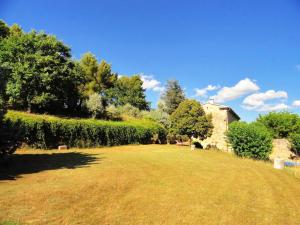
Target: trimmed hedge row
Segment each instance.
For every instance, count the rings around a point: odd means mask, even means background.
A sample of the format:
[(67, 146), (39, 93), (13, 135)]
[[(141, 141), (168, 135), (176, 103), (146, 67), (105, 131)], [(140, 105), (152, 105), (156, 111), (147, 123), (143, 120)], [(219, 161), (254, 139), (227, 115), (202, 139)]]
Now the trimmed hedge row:
[(6, 115), (4, 121), (7, 126), (12, 129), (17, 129), (21, 131), (21, 141), (32, 147), (46, 149), (57, 148), (58, 145), (66, 144), (69, 147), (88, 147), (109, 146), (131, 144), (146, 144), (154, 142), (154, 137), (162, 142), (166, 141), (166, 130), (156, 123), (150, 121), (136, 120), (120, 122), (114, 121), (108, 121), (89, 119), (69, 119), (52, 116), (32, 114), (14, 111), (9, 111)]

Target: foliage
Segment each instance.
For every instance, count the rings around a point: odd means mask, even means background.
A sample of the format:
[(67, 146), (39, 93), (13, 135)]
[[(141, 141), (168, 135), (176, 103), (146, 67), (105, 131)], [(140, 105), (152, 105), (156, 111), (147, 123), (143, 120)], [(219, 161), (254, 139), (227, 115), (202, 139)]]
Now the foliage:
[(91, 113), (93, 118), (99, 118), (103, 117), (105, 113), (105, 109), (103, 101), (103, 97), (96, 93), (95, 93), (91, 95), (90, 94), (88, 101), (87, 99), (86, 105), (90, 113)]
[(5, 89), (7, 81), (8, 71), (7, 69), (3, 68), (0, 67), (0, 124), (2, 123), (3, 117), (6, 112), (6, 100)]
[(272, 150), (272, 137), (269, 131), (265, 127), (258, 123), (253, 123), (249, 124), (242, 122), (235, 121), (229, 125), (229, 129), (227, 133), (228, 140), (237, 156), (249, 158), (267, 160)]
[(84, 54), (80, 60), (80, 65), (85, 76), (85, 82), (82, 88), (82, 93), (86, 96), (88, 96), (94, 93), (99, 93), (97, 94), (105, 95), (106, 94), (106, 90), (114, 86), (115, 81), (116, 82), (117, 78), (117, 74), (113, 73), (111, 70), (111, 65), (106, 62), (103, 59), (99, 65), (98, 62), (96, 58), (92, 53), (88, 52), (88, 53)]
[(300, 133), (300, 119), (299, 115), (287, 112), (271, 112), (266, 115), (260, 115), (256, 121), (260, 123), (267, 127), (268, 129), (272, 134), (274, 138), (286, 138), (290, 135), (288, 134), (296, 133)]
[(120, 77), (116, 82), (114, 87), (109, 89), (108, 92), (108, 98), (111, 104), (113, 104), (116, 106), (123, 106), (127, 104), (129, 104), (139, 109), (140, 110), (149, 110), (149, 102), (146, 101), (145, 92), (145, 91), (142, 87), (143, 82), (140, 77), (140, 76), (137, 75), (129, 77), (125, 76)]
[(55, 36), (35, 32), (34, 30), (28, 33), (21, 33), (18, 35), (12, 35), (5, 38), (0, 41), (0, 65), (4, 66), (11, 69), (11, 74), (7, 84), (6, 92), (9, 98), (9, 103), (11, 107), (21, 109), (27, 109), (28, 111), (45, 112), (52, 112), (73, 111), (77, 109), (79, 96), (78, 87), (82, 80), (82, 75), (77, 64), (72, 61), (69, 47), (65, 46), (62, 42), (58, 41)]
[(133, 106), (128, 103), (123, 106), (119, 106), (118, 108), (120, 113), (122, 114), (120, 115), (127, 116), (137, 118), (141, 118), (142, 116), (141, 111), (137, 108)]
[(183, 102), (185, 99), (184, 93), (177, 80), (169, 80), (167, 83), (166, 89), (162, 95), (161, 98), (161, 102), (160, 107), (163, 107), (163, 110), (169, 114), (171, 115), (177, 108), (181, 102)]
[(4, 21), (0, 20), (0, 39), (9, 36), (10, 32), (10, 30), (6, 23)]
[(106, 109), (106, 112), (108, 119), (113, 120), (121, 120), (121, 113), (120, 109), (113, 105), (109, 105)]
[(37, 148), (43, 148), (47, 149), (52, 148), (56, 148), (58, 145), (65, 144), (71, 147), (89, 147), (106, 146), (130, 144), (142, 143), (143, 144), (151, 143), (151, 140), (154, 135), (158, 135), (159, 139), (164, 142), (166, 138), (166, 130), (158, 124), (150, 121), (142, 120), (131, 120), (122, 122), (97, 120), (91, 119), (69, 119), (50, 116), (31, 114), (14, 111), (10, 111), (6, 114), (5, 123), (10, 127), (19, 129), (22, 133), (22, 141), (30, 146)]
[[(4, 155), (6, 153), (6, 149), (3, 147), (4, 143), (3, 144), (4, 139), (3, 134), (3, 118), (6, 112), (6, 104), (5, 89), (7, 78), (7, 70), (4, 70), (6, 69), (0, 67), (0, 157)], [(0, 23), (1, 25), (1, 20)]]
[(197, 137), (202, 140), (210, 136), (212, 133), (213, 126), (211, 120), (211, 116), (206, 116), (206, 115), (201, 105), (198, 101), (194, 100), (186, 100), (179, 104), (178, 108), (172, 113), (170, 117), (171, 125), (170, 132), (176, 134), (185, 135)]
[(6, 83), (10, 72), (8, 69), (0, 67), (0, 157), (2, 157), (8, 154), (12, 154), (17, 148), (19, 143), (18, 140), (18, 134), (19, 134), (18, 130), (8, 129), (3, 122), (3, 118), (6, 112), (7, 108), (6, 104), (7, 98), (5, 92)]
[(169, 129), (170, 127), (170, 115), (165, 112), (159, 109), (153, 109), (149, 111), (143, 111), (143, 118), (149, 119), (157, 122), (161, 124), (164, 128)]
[(295, 153), (296, 154), (299, 156), (300, 154), (300, 133), (292, 133), (291, 135), (290, 133), (289, 139), (291, 143), (292, 149)]

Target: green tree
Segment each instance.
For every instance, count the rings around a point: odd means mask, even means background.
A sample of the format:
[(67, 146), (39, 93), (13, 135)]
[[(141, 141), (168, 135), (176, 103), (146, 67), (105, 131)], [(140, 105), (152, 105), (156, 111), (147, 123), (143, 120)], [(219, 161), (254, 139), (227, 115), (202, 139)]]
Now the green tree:
[(82, 91), (86, 97), (94, 93), (96, 93), (100, 94), (104, 96), (106, 95), (106, 90), (114, 86), (115, 81), (116, 82), (117, 78), (117, 74), (113, 73), (111, 69), (111, 65), (106, 62), (103, 59), (99, 65), (98, 62), (96, 58), (92, 53), (88, 52), (88, 53), (84, 54), (80, 60), (80, 65), (85, 75), (85, 81), (82, 88)]
[(9, 36), (10, 29), (9, 28), (5, 22), (1, 20), (0, 21), (0, 39)]
[(82, 75), (78, 66), (71, 59), (70, 49), (61, 42), (57, 40), (55, 36), (39, 33), (34, 31), (17, 35), (12, 35), (0, 41), (0, 65), (11, 69), (11, 73), (7, 83), (6, 92), (9, 98), (10, 107), (22, 109), (28, 109), (28, 111), (49, 112), (53, 112), (72, 111), (76, 109), (79, 96), (78, 91), (78, 87), (82, 80)]
[(206, 115), (200, 103), (195, 100), (191, 100), (187, 99), (180, 103), (176, 110), (170, 115), (171, 126), (170, 130), (172, 134), (187, 135), (191, 139), (192, 136), (197, 137), (202, 140), (207, 138), (207, 137), (211, 136), (213, 128), (210, 115)]
[(108, 95), (109, 101), (113, 104), (117, 106), (122, 106), (128, 104), (132, 105), (140, 110), (148, 110), (150, 109), (149, 102), (146, 101), (145, 91), (146, 90), (142, 88), (143, 82), (140, 77), (141, 76), (135, 75), (130, 77), (124, 76), (120, 77), (115, 83), (114, 87), (109, 89), (108, 91)]
[(260, 115), (257, 120), (257, 122), (263, 124), (272, 134), (274, 138), (285, 138), (289, 137), (290, 134), (295, 133), (300, 133), (300, 119), (299, 115), (288, 112), (271, 112), (265, 115)]
[(181, 102), (183, 102), (185, 99), (184, 93), (182, 89), (177, 80), (169, 80), (167, 83), (166, 88), (164, 92), (161, 97), (161, 101), (162, 101), (164, 107), (164, 111), (171, 115), (177, 108)]
[(87, 97), (88, 96), (96, 92), (97, 91), (95, 87), (97, 83), (96, 76), (97, 76), (98, 64), (96, 57), (91, 53), (89, 52), (83, 55), (79, 63), (85, 76), (85, 81), (82, 85), (82, 91), (83, 95)]

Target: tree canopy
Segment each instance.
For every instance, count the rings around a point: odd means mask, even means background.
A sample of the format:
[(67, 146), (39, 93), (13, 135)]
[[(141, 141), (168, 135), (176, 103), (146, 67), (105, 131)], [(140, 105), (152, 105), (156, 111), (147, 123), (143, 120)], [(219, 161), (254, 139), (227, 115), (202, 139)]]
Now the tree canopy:
[(4, 21), (0, 20), (0, 39), (3, 38), (7, 37), (9, 35), (10, 31), (10, 29)]
[(110, 63), (109, 65), (105, 60), (102, 60), (99, 64), (96, 58), (92, 53), (88, 52), (88, 53), (84, 54), (80, 60), (80, 65), (85, 76), (85, 82), (83, 86), (82, 90), (85, 96), (88, 96), (94, 93), (98, 93), (102, 95), (106, 95), (106, 90), (114, 86), (115, 81), (116, 82), (117, 78), (117, 74), (112, 72), (111, 67)]
[(288, 112), (271, 112), (265, 115), (261, 115), (257, 118), (257, 122), (263, 124), (272, 134), (274, 138), (285, 138), (289, 137), (290, 134), (295, 133), (299, 133), (300, 135), (300, 119), (299, 115)]
[(115, 82), (115, 86), (109, 90), (109, 94), (108, 95), (111, 103), (117, 106), (122, 106), (128, 104), (129, 104), (141, 110), (148, 110), (150, 109), (149, 102), (146, 101), (145, 90), (142, 86), (143, 82), (140, 77), (141, 76), (136, 75), (129, 77), (125, 76), (119, 77), (117, 81)]
[(185, 100), (184, 92), (183, 91), (177, 80), (171, 80), (167, 81), (166, 89), (165, 90), (161, 97), (161, 105), (165, 106), (163, 110), (169, 114), (172, 114), (176, 109), (179, 105), (179, 104)]
[(41, 32), (32, 31), (28, 33), (20, 33), (17, 35), (12, 35), (5, 38), (0, 41), (0, 65), (9, 68), (11, 72), (7, 85), (6, 90), (9, 100), (10, 107), (21, 109), (28, 109), (28, 111), (36, 111), (41, 112), (48, 111), (61, 110), (71, 108), (76, 108), (78, 96), (78, 86), (82, 80), (82, 75), (76, 63), (71, 60), (70, 48), (65, 45), (61, 42), (57, 40), (55, 36), (45, 34)]
[(180, 103), (177, 109), (172, 113), (170, 117), (171, 125), (170, 131), (175, 134), (184, 135), (197, 137), (202, 140), (210, 136), (211, 136), (213, 127), (211, 120), (211, 115), (206, 115), (200, 103), (195, 100), (191, 100), (187, 99)]

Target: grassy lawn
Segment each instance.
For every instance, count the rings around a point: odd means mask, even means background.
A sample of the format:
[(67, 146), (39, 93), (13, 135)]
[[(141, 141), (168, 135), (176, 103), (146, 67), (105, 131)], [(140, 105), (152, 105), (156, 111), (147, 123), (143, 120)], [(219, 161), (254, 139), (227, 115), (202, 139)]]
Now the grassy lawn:
[(153, 224), (194, 224), (231, 224), (252, 224), (293, 225), (300, 224), (300, 179), (290, 170), (278, 171), (273, 169), (271, 164), (249, 160), (237, 158), (229, 154), (212, 151), (191, 151), (186, 147), (149, 145), (145, 146), (129, 146), (81, 150), (55, 151), (22, 150), (13, 156), (10, 168), (0, 168), (0, 221), (14, 221), (23, 224), (119, 224), (138, 225)]

